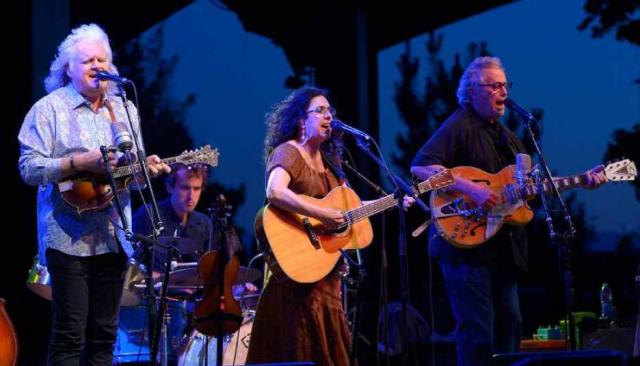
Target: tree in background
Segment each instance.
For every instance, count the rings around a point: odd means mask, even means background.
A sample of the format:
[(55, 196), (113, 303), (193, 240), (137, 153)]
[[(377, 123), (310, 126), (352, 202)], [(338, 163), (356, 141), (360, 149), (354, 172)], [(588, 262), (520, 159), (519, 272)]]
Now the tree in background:
[[(640, 46), (640, 2), (636, 0), (587, 0), (584, 5), (585, 17), (577, 28), (583, 32), (590, 26), (592, 38), (600, 38), (615, 29), (617, 40), (630, 42), (633, 46)], [(613, 132), (613, 141), (609, 143), (604, 159), (611, 160), (625, 156), (636, 162), (640, 162), (640, 151), (637, 147), (637, 143), (640, 139), (640, 123), (635, 123), (630, 131), (619, 129)], [(635, 187), (636, 199), (640, 201), (640, 180), (633, 181)], [(640, 84), (640, 78), (635, 80), (635, 83)]]
[[(632, 126), (630, 130), (618, 129), (613, 132), (613, 140), (608, 145), (604, 158), (607, 161), (624, 157), (631, 159), (638, 165), (640, 162), (640, 150), (638, 147), (638, 143), (640, 140), (640, 123), (637, 123)], [(640, 179), (636, 179), (635, 181), (631, 182), (634, 186), (637, 201), (640, 201)]]
[(587, 0), (583, 7), (586, 14), (584, 18), (577, 28), (580, 30), (585, 30), (590, 26), (592, 37), (599, 38), (615, 29), (616, 39), (629, 42), (640, 47), (640, 3), (636, 0)]
[[(633, 46), (640, 46), (640, 3), (636, 0), (588, 0), (584, 2), (585, 19), (578, 25), (578, 29), (584, 31), (590, 26), (592, 38), (600, 38), (611, 31), (615, 31), (617, 40), (629, 42)], [(636, 227), (623, 233), (617, 244), (617, 257), (608, 263), (604, 262), (600, 265), (606, 273), (610, 272), (609, 276), (617, 277), (608, 280), (614, 285), (613, 290), (623, 294), (623, 300), (617, 304), (634, 304), (638, 300), (633, 291), (634, 286), (633, 279), (639, 262), (637, 246), (640, 242), (640, 231)], [(630, 130), (620, 129), (614, 131), (604, 156), (605, 161), (624, 157), (629, 158), (638, 164), (640, 160), (640, 150), (637, 145), (640, 140), (640, 122), (634, 124)], [(640, 179), (633, 182), (636, 200), (640, 201)], [(636, 313), (635, 305), (630, 309), (619, 306), (620, 313)], [(640, 86), (640, 76), (634, 82)]]
[[(187, 150), (194, 149), (193, 140), (187, 127), (187, 112), (196, 102), (195, 94), (189, 94), (184, 100), (177, 100), (169, 95), (171, 77), (180, 58), (175, 55), (168, 59), (162, 56), (164, 36), (163, 28), (159, 27), (154, 33), (147, 37), (140, 36), (133, 39), (122, 48), (117, 50), (119, 63), (119, 70), (121, 74), (128, 75), (142, 87), (138, 90), (139, 104), (139, 109), (146, 150), (148, 154), (156, 154), (163, 158), (178, 155)], [(243, 184), (235, 188), (229, 188), (215, 182), (210, 182), (202, 195), (197, 208), (202, 211), (213, 205), (218, 194), (224, 194), (234, 213), (245, 201), (245, 188)], [(153, 180), (153, 186), (157, 196), (161, 196), (164, 191), (163, 180)], [(210, 176), (215, 180), (215, 168), (212, 167)], [(221, 152), (220, 159), (224, 159), (224, 152)]]

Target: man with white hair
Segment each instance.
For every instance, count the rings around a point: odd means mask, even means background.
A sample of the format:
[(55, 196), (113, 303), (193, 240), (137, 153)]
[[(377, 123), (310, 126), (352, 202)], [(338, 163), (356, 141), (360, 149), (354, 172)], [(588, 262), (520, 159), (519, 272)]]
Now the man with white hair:
[[(438, 260), (443, 275), (453, 314), (457, 323), (456, 336), (458, 365), (488, 365), (492, 354), (517, 351), (520, 339), (522, 317), (520, 312), (516, 279), (519, 271), (527, 271), (527, 242), (524, 228), (505, 224), (490, 240), (472, 249), (460, 249), (446, 242), (432, 225), (429, 235), (430, 254)], [(508, 80), (500, 60), (495, 57), (477, 57), (466, 69), (460, 81), (457, 92), (459, 107), (420, 149), (412, 163), (411, 173), (423, 180), (442, 169), (460, 166), (472, 166), (493, 174), (514, 163), (517, 153), (526, 153), (524, 146), (512, 132), (498, 121), (505, 114), (505, 104), (511, 84)], [(500, 199), (496, 192), (484, 185), (458, 176), (454, 185), (447, 188), (453, 191), (463, 193), (480, 207), (490, 209), (498, 204)], [(599, 166), (587, 172), (587, 187), (594, 187), (607, 181)]]
[[(25, 117), (18, 137), (20, 144), (19, 170), (23, 179), (27, 184), (38, 186), (37, 213), (39, 256), (42, 265), (48, 265), (52, 289), (52, 331), (48, 357), (48, 365), (111, 365), (113, 361), (113, 345), (116, 339), (117, 323), (126, 259), (132, 250), (121, 228), (120, 216), (114, 207), (79, 212), (64, 200), (57, 183), (76, 174), (106, 174), (100, 146), (114, 146), (114, 137), (111, 126), (116, 121), (128, 121), (124, 105), (118, 97), (108, 92), (108, 82), (95, 77), (99, 71), (116, 72), (108, 37), (100, 27), (94, 24), (75, 27), (58, 48), (58, 52), (50, 67), (50, 72), (45, 81), (47, 95), (35, 103)], [(147, 158), (150, 176), (154, 176), (171, 171), (155, 154)], [(119, 193), (129, 227), (131, 212), (129, 192), (125, 190)], [(108, 158), (111, 166), (116, 167), (118, 156), (110, 151)], [(129, 103), (133, 121), (138, 130), (137, 110)]]

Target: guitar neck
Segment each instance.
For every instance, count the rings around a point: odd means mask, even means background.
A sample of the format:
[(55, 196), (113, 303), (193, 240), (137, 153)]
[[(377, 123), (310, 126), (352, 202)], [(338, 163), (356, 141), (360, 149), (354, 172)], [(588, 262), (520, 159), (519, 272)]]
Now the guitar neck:
[[(391, 194), (386, 196), (368, 203), (368, 204), (362, 206), (348, 211), (345, 214), (347, 221), (352, 223), (376, 214), (398, 205), (398, 200)], [(431, 178), (417, 184), (414, 190), (417, 196), (433, 189), (431, 182)], [(446, 183), (446, 185), (453, 183), (453, 181)]]
[[(134, 163), (134, 164), (118, 167), (114, 169), (113, 174), (114, 178), (119, 178), (136, 174), (141, 171), (141, 167), (139, 163)], [(171, 158), (162, 159), (162, 163), (169, 165), (174, 164), (178, 161), (178, 157), (169, 157)]]
[[(562, 191), (582, 186), (582, 184), (586, 182), (586, 174), (581, 174), (579, 175), (553, 178), (553, 181), (558, 190), (558, 191)], [(533, 197), (539, 192), (538, 187), (535, 183), (528, 183), (525, 187), (523, 192), (525, 197)], [(553, 187), (549, 181), (545, 180), (542, 185), (543, 190), (545, 194), (553, 192)]]
[(398, 200), (391, 194), (386, 196), (368, 203), (367, 204), (353, 209), (346, 212), (344, 215), (348, 223), (353, 223), (386, 210), (393, 207), (397, 206)]

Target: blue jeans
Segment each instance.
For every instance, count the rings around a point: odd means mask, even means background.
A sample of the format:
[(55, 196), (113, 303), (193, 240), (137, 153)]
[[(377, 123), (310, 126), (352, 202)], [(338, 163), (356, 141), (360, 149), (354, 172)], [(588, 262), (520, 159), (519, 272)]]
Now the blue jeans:
[(116, 340), (119, 305), (123, 287), (126, 259), (124, 255), (112, 253), (95, 256), (83, 257), (72, 256), (53, 249), (47, 249), (46, 254), (52, 289), (52, 333), (49, 348), (48, 365), (80, 365), (83, 358), (82, 365), (94, 365), (111, 366), (113, 362), (113, 346)]
[(491, 266), (473, 265), (445, 262), (440, 262), (440, 267), (442, 271), (453, 314), (456, 321), (457, 361), (458, 366), (475, 366), (488, 365), (493, 353), (517, 352), (520, 339), (522, 318), (520, 313), (516, 278), (517, 270), (508, 266)]

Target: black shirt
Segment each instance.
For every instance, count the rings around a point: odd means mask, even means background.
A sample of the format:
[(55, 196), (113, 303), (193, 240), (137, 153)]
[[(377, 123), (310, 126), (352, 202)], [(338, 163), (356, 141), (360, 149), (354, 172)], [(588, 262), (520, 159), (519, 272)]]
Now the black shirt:
[[(161, 236), (185, 238), (191, 240), (176, 241), (179, 252), (178, 262), (197, 262), (201, 256), (208, 248), (209, 239), (212, 228), (211, 221), (207, 215), (196, 211), (191, 212), (188, 216), (187, 223), (183, 226), (181, 220), (175, 212), (171, 203), (170, 197), (158, 203), (158, 208), (165, 228)], [(145, 235), (150, 235), (152, 230), (150, 222), (145, 207), (140, 207), (135, 213), (132, 219), (134, 232)], [(154, 254), (154, 269), (158, 270), (163, 267), (166, 260), (166, 250), (157, 247)]]
[[(472, 166), (493, 174), (499, 172), (502, 168), (515, 163), (516, 153), (526, 153), (525, 148), (513, 132), (498, 122), (492, 123), (483, 119), (470, 107), (461, 107), (445, 121), (442, 125), (421, 148), (412, 161), (412, 166), (442, 165), (448, 168), (459, 166)], [(432, 224), (429, 232), (431, 253), (441, 260), (482, 265), (507, 261), (526, 271), (527, 263), (527, 241), (523, 228), (505, 224), (494, 237), (476, 248), (468, 249), (456, 248), (440, 237)]]

